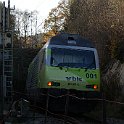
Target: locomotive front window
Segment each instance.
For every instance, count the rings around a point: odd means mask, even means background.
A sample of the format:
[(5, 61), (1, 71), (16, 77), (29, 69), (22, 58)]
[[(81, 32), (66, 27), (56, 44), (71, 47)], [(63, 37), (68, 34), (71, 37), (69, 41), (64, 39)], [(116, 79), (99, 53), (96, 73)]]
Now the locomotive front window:
[(56, 48), (52, 48), (51, 51), (51, 66), (58, 66), (65, 67), (80, 68), (86, 68), (90, 69), (94, 68), (94, 69), (96, 68), (95, 59), (94, 51), (87, 50), (83, 50), (79, 49), (81, 50), (72, 49)]

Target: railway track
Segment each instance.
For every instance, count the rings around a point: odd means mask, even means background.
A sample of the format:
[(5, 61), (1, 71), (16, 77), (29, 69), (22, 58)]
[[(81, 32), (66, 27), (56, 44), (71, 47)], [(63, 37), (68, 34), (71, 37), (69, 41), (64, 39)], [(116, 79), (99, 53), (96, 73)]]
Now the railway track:
[[(73, 115), (72, 117), (69, 113), (69, 115), (66, 115), (58, 113), (54, 113), (44, 109), (40, 107), (35, 106), (35, 108), (32, 104), (31, 109), (32, 107), (32, 112), (34, 112), (38, 113), (43, 114), (44, 118), (46, 118), (46, 120), (50, 119), (54, 119), (55, 120), (53, 124), (55, 123), (56, 124), (55, 121), (59, 120), (63, 123), (61, 124), (65, 123), (63, 124), (102, 124), (102, 121), (98, 120), (94, 118), (92, 118), (86, 115), (83, 115), (80, 117), (76, 115), (76, 116)], [(51, 120), (47, 121), (48, 122)]]
[[(77, 115), (76, 115), (68, 113), (64, 114), (66, 113), (61, 113), (61, 114), (58, 112), (52, 112), (45, 108), (40, 107), (42, 106), (37, 106), (37, 105), (33, 103), (28, 106), (29, 110), (24, 113), (22, 109), (21, 112), (22, 112), (21, 114), (17, 114), (16, 116), (11, 113), (10, 112), (10, 117), (8, 117), (7, 122), (10, 122), (10, 124), (18, 124), (16, 123), (25, 124), (30, 124), (28, 123), (33, 124), (102, 124), (102, 122), (101, 121), (94, 118), (92, 118), (86, 115), (83, 115), (79, 117), (78, 113)], [(20, 106), (25, 110), (27, 110), (27, 106), (25, 107)]]
[[(60, 123), (64, 124), (62, 123), (67, 124), (65, 123), (70, 124), (102, 124), (102, 122), (101, 121), (94, 118), (88, 117), (90, 116), (82, 115), (82, 116), (71, 114), (67, 112), (67, 113), (65, 112), (61, 113), (63, 112), (58, 113), (60, 112), (52, 112), (48, 110), (48, 107), (43, 107), (36, 104), (36, 102), (31, 102), (33, 103), (30, 103), (29, 107), (30, 111), (27, 112), (27, 114), (21, 116), (20, 119), (25, 120), (26, 118), (26, 120), (25, 124), (28, 123), (26, 124), (30, 123), (31, 124), (31, 122), (36, 123), (32, 121), (35, 121), (40, 122), (37, 124), (40, 124), (42, 120), (42, 124), (50, 124), (48, 123), (55, 124), (62, 124)], [(22, 108), (25, 109), (27, 108)], [(33, 120), (32, 119), (33, 117)]]

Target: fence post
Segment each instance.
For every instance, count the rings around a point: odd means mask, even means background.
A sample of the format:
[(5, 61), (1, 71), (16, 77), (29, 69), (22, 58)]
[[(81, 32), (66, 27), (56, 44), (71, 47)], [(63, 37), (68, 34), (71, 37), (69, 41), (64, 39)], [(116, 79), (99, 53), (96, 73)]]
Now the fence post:
[(47, 93), (46, 106), (45, 119), (45, 124), (47, 123), (47, 114), (49, 103), (49, 89), (48, 87)]
[(102, 92), (102, 124), (106, 124), (106, 105), (105, 94), (106, 93)]
[[(69, 94), (70, 92), (68, 88), (66, 97), (65, 110), (65, 115), (69, 114), (68, 113), (69, 105)], [(66, 123), (66, 117), (64, 120), (64, 123)]]

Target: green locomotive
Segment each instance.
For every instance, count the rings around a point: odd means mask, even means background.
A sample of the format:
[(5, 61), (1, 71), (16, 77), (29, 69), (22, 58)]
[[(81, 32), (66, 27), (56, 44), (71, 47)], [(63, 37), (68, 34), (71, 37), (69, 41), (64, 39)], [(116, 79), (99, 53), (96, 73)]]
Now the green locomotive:
[(80, 94), (91, 94), (99, 94), (100, 90), (100, 74), (99, 61), (97, 51), (95, 47), (93, 46), (92, 42), (88, 40), (81, 37), (80, 35), (76, 34), (71, 34), (61, 33), (51, 38), (44, 46), (39, 52), (35, 58), (34, 58), (29, 67), (27, 81), (27, 90), (29, 94), (32, 94), (36, 92), (39, 94), (44, 93), (48, 88), (50, 92), (54, 95), (61, 95), (68, 90), (76, 92), (80, 92)]

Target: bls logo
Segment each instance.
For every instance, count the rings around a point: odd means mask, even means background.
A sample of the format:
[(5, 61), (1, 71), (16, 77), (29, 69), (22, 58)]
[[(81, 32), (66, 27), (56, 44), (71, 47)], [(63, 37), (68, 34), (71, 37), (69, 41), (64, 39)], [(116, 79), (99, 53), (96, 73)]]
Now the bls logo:
[(66, 77), (67, 81), (75, 81), (79, 82), (80, 81), (81, 83), (82, 79), (83, 78), (77, 77), (71, 76), (73, 77)]

